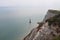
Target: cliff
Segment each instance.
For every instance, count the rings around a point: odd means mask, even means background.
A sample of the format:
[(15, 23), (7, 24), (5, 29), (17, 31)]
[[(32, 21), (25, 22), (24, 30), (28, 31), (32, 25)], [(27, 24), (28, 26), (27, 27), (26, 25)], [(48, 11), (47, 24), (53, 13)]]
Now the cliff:
[(38, 23), (39, 24), (38, 27), (32, 29), (31, 32), (22, 40), (58, 40), (56, 39), (60, 40), (59, 37), (60, 39), (60, 24), (59, 26), (60, 22), (60, 11), (54, 10), (48, 10), (48, 11), (45, 17), (42, 22)]
[(54, 16), (59, 14), (60, 12), (60, 11), (54, 10), (48, 10), (46, 16), (45, 14), (45, 18), (42, 20), (45, 21), (50, 18)]

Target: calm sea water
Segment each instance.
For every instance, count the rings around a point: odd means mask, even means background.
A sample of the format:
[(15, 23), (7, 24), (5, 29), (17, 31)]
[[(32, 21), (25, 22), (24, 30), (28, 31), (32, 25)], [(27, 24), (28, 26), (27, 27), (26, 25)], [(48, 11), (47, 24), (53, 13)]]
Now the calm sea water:
[[(44, 15), (39, 15), (38, 17), (38, 15), (31, 17), (30, 17), (32, 21), (31, 25), (30, 23), (29, 25), (29, 17), (24, 17), (22, 14), (22, 17), (11, 17), (6, 15), (12, 11), (10, 9), (9, 11), (6, 9), (7, 10), (3, 9), (1, 10), (0, 11), (0, 40), (22, 40), (31, 30), (32, 29), (37, 26), (36, 24), (37, 22), (42, 20), (43, 16)], [(7, 16), (7, 17), (6, 18), (6, 16)]]

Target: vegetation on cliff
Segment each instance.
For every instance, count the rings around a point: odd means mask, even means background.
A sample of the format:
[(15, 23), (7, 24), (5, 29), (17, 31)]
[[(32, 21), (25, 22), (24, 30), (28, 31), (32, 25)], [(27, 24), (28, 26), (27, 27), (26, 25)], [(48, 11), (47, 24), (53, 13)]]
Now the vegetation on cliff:
[(60, 26), (60, 13), (59, 15), (55, 15), (55, 16), (46, 20), (47, 21), (49, 22), (49, 25), (54, 24)]
[(58, 14), (60, 14), (60, 11), (56, 10), (47, 10), (51, 13)]
[(60, 36), (57, 36), (52, 39), (54, 40), (60, 40)]

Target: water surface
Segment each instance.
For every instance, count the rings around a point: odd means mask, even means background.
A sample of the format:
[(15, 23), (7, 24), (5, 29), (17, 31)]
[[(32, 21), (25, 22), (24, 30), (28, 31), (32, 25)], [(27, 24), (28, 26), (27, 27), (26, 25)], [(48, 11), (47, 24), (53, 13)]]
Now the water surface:
[[(15, 15), (19, 12), (16, 12), (16, 10), (12, 8), (0, 8), (0, 40), (22, 40), (31, 30), (32, 29), (37, 26), (37, 22), (42, 20), (44, 16), (45, 15), (36, 15), (30, 16), (24, 15), (26, 16), (22, 15), (18, 16), (20, 15)], [(31, 18), (32, 23), (30, 25), (29, 22), (29, 18)], [(29, 9), (28, 11), (30, 11)]]

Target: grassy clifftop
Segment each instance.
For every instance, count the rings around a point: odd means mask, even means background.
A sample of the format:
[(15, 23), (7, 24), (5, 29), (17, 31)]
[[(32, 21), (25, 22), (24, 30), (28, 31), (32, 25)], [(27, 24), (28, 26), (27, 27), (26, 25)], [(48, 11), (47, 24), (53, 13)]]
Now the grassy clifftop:
[(55, 17), (53, 16), (60, 14), (60, 11), (58, 10), (49, 9), (47, 12), (47, 13), (44, 18), (43, 21), (44, 21), (51, 18), (51, 17)]
[(46, 20), (47, 22), (48, 20), (49, 24), (50, 26), (53, 22), (54, 23), (58, 25), (60, 25), (60, 13), (59, 15), (55, 15), (55, 16)]
[(56, 10), (47, 10), (51, 13), (58, 14), (60, 14), (60, 11)]

